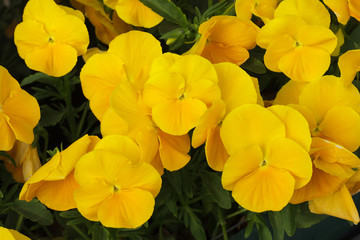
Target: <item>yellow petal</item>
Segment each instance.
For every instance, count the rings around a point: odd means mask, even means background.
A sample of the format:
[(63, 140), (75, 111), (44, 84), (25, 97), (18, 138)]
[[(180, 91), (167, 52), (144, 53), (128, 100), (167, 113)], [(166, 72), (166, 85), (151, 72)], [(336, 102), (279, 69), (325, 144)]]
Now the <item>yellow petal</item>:
[(222, 177), (221, 181), (224, 188), (228, 190), (233, 190), (234, 186), (240, 181), (247, 176), (249, 176), (253, 173), (260, 167), (262, 163), (264, 158), (263, 153), (261, 149), (258, 145), (254, 144), (249, 146), (238, 149), (235, 153), (230, 155), (224, 166)]
[(278, 105), (275, 105), (268, 108), (274, 114), (284, 123), (286, 131), (286, 137), (292, 139), (304, 148), (308, 152), (310, 149), (311, 141), (311, 137), (308, 123), (302, 114), (290, 107)]
[(98, 210), (98, 217), (100, 221), (103, 225), (107, 227), (118, 228), (134, 228), (139, 227), (147, 221), (151, 216), (154, 210), (155, 201), (153, 197), (149, 192), (139, 189), (130, 189), (125, 191), (119, 191), (118, 193), (114, 193), (111, 197), (103, 202)]
[(309, 46), (322, 49), (329, 53), (329, 54), (333, 52), (336, 47), (337, 43), (337, 38), (336, 36), (329, 28), (321, 26), (313, 25), (305, 25), (300, 28), (298, 33), (297, 40), (297, 41), (305, 46)]
[(46, 46), (48, 44), (50, 36), (46, 31), (43, 24), (35, 20), (30, 19), (20, 23), (16, 26), (14, 34), (14, 41), (17, 47), (18, 52), (20, 57), (24, 59), (26, 58), (26, 56), (37, 48)]
[(48, 28), (49, 33), (54, 42), (58, 42), (63, 43), (70, 46), (76, 50), (78, 56), (86, 53), (89, 42), (89, 35), (87, 29), (85, 25), (78, 17), (71, 15), (66, 15), (56, 19), (51, 27)]
[(334, 107), (328, 111), (323, 120), (319, 125), (319, 129), (321, 133), (324, 137), (337, 143), (343, 146), (348, 149), (352, 152), (358, 149), (360, 142), (360, 118), (359, 114), (352, 109), (348, 107)]
[(200, 119), (199, 119), (198, 123), (197, 123), (192, 135), (192, 145), (195, 149), (204, 143), (205, 143), (208, 134), (208, 130), (214, 126), (220, 124), (223, 119), (225, 115), (225, 106), (224, 101), (221, 100), (214, 102), (210, 108), (209, 107)]
[(230, 63), (220, 63), (214, 65), (216, 71), (218, 76), (218, 84), (221, 91), (222, 100), (226, 103), (226, 112), (229, 113), (238, 106), (245, 103), (257, 103), (257, 96), (255, 88), (250, 76), (243, 70), (235, 65)]
[(259, 82), (257, 78), (253, 77), (250, 78), (252, 79), (257, 95), (257, 104), (261, 105), (259, 106), (264, 106), (264, 102), (260, 92)]
[(34, 129), (40, 119), (40, 109), (36, 99), (29, 94), (23, 90), (19, 89), (19, 90), (11, 92), (10, 96), (5, 102), (2, 108), (3, 113), (9, 116), (8, 123), (15, 135), (16, 139), (31, 144), (34, 138), (33, 128)]
[(242, 19), (245, 19), (250, 20), (252, 16), (251, 7), (252, 9), (252, 0), (236, 0), (235, 3), (235, 8), (236, 16)]
[(28, 237), (20, 233), (15, 230), (9, 229), (2, 227), (0, 227), (0, 235), (3, 239), (8, 240), (31, 240)]
[[(132, 1), (134, 0), (128, 1), (130, 0), (124, 0), (120, 1), (117, 1), (115, 8), (118, 15), (126, 22), (132, 25), (140, 27), (150, 28), (155, 26), (160, 23), (163, 19), (161, 16), (154, 12), (149, 8), (139, 1), (138, 0)], [(107, 6), (109, 1), (110, 2), (112, 1), (110, 0), (105, 0), (104, 2)], [(110, 3), (110, 7), (114, 5)]]
[(304, 186), (310, 181), (312, 174), (312, 164), (311, 159), (307, 151), (306, 151), (298, 144), (292, 140), (287, 138), (279, 138), (271, 143), (268, 148), (265, 154), (265, 160), (270, 166), (285, 170), (289, 172), (293, 176), (295, 180), (295, 184), (294, 188), (297, 189)]
[(169, 103), (159, 104), (152, 109), (152, 116), (154, 121), (159, 128), (166, 133), (174, 135), (183, 135), (188, 133), (188, 131), (195, 127), (197, 122), (200, 118), (205, 112), (207, 108), (205, 104), (201, 101), (197, 99), (185, 98), (183, 100), (179, 100), (175, 101)]
[(0, 133), (2, 137), (2, 141), (0, 141), (0, 150), (3, 151), (7, 151), (11, 150), (14, 144), (15, 140), (16, 140), (15, 135), (10, 127), (7, 122), (5, 116), (1, 112), (0, 115)]
[(218, 171), (223, 171), (225, 163), (229, 157), (229, 155), (226, 150), (222, 142), (220, 135), (220, 127), (217, 125), (213, 125), (208, 131), (208, 136), (206, 142), (205, 149), (206, 157), (208, 164), (213, 170)]
[(127, 137), (122, 135), (108, 135), (110, 136), (106, 136), (97, 143), (94, 150), (102, 149), (105, 150), (111, 151), (115, 153), (123, 155), (125, 157), (135, 163), (139, 162), (141, 156), (141, 152), (137, 144)]
[[(277, 138), (285, 136), (285, 127), (281, 120), (279, 119), (267, 109), (255, 104), (244, 104), (234, 110), (226, 116), (223, 122), (220, 134), (225, 147), (230, 155), (240, 148), (255, 144), (259, 145), (263, 149), (265, 149), (267, 145)], [(240, 139), (239, 136), (243, 136)]]
[(330, 14), (322, 3), (317, 0), (288, 0), (280, 3), (276, 9), (274, 14), (275, 18), (292, 15), (298, 16), (305, 20), (308, 24), (312, 24), (321, 25), (328, 28), (330, 25)]
[(52, 42), (54, 43), (49, 43), (40, 48), (37, 48), (30, 52), (26, 55), (25, 61), (28, 67), (34, 70), (42, 72), (52, 76), (59, 77), (64, 75), (71, 71), (75, 65), (77, 61), (77, 54), (76, 50), (72, 47), (66, 44), (59, 42)]
[(151, 125), (151, 128), (144, 129), (146, 128), (136, 129), (130, 133), (129, 131), (129, 136), (138, 144), (140, 149), (141, 149), (141, 161), (144, 162), (148, 163), (153, 164), (157, 154), (159, 150), (158, 131), (161, 131), (152, 126)]
[(256, 43), (262, 48), (263, 48), (267, 49), (270, 43), (275, 40), (279, 37), (287, 34), (288, 35), (294, 39), (296, 38), (298, 31), (298, 29), (302, 26), (307, 24), (300, 17), (292, 16), (286, 16), (284, 17), (276, 18), (271, 21), (262, 27), (258, 33)]
[(344, 184), (339, 190), (328, 196), (317, 198), (309, 202), (309, 208), (311, 212), (318, 214), (325, 214), (351, 221), (355, 224), (359, 224), (359, 215), (353, 200), (346, 186)]
[(301, 188), (294, 191), (294, 193), (289, 203), (296, 204), (304, 202), (311, 200), (315, 198), (326, 196), (334, 192), (343, 184), (345, 180), (335, 176), (330, 175), (319, 169), (313, 166), (313, 173), (311, 179), (308, 184)]
[(65, 211), (76, 207), (75, 201), (73, 195), (74, 192), (79, 186), (74, 178), (74, 174), (70, 173), (64, 180), (50, 181), (45, 181), (37, 190), (36, 195), (39, 201), (49, 208), (54, 210), (61, 211)]
[(291, 174), (285, 170), (269, 166), (267, 167), (261, 168), (249, 175), (242, 178), (235, 184), (232, 195), (238, 204), (248, 210), (255, 212), (262, 212), (270, 210), (273, 211), (279, 211), (287, 205), (293, 193), (295, 181)]
[(248, 50), (241, 46), (229, 46), (225, 47), (221, 44), (215, 43), (216, 42), (207, 44), (203, 51), (202, 50), (201, 56), (207, 59), (211, 62), (215, 64), (215, 63), (230, 62), (235, 64), (239, 66), (240, 65), (244, 63), (249, 57), (249, 53)]
[(100, 124), (101, 130), (101, 134), (104, 136), (115, 134), (126, 135), (128, 131), (128, 126), (127, 122), (114, 111), (112, 107), (110, 107), (104, 114), (102, 120)]
[(66, 15), (66, 12), (60, 7), (52, 0), (32, 0), (27, 2), (27, 4), (24, 9), (23, 19), (26, 21), (30, 19), (38, 21), (42, 23), (46, 23), (51, 24), (53, 20), (59, 17)]
[[(330, 58), (330, 53), (321, 48), (317, 48), (309, 46), (301, 46), (296, 48), (288, 54), (283, 56), (279, 61), (279, 69), (286, 75), (293, 80), (301, 82), (308, 82), (319, 79), (327, 70), (330, 64), (331, 56)], [(313, 68), (314, 64), (316, 64), (317, 68)]]
[(356, 19), (358, 21), (360, 21), (360, 5), (358, 1), (354, 0), (349, 0), (349, 5), (350, 15)]
[(339, 57), (338, 65), (339, 65), (340, 70), (341, 74), (341, 78), (344, 83), (344, 85), (348, 85), (351, 84), (355, 77), (358, 71), (360, 71), (360, 50), (350, 50), (345, 53)]
[(335, 14), (338, 20), (338, 22), (344, 25), (346, 25), (346, 24), (350, 18), (350, 14), (348, 2), (347, 0), (324, 0), (324, 2)]
[(86, 98), (90, 99), (90, 107), (96, 117), (101, 120), (104, 114), (110, 105), (110, 97), (117, 84), (122, 81), (127, 81), (125, 73), (123, 67), (123, 61), (119, 57), (114, 54), (108, 53), (104, 53), (102, 54), (97, 54), (91, 57), (86, 63), (82, 69), (80, 75), (81, 83), (83, 92)]
[(173, 136), (165, 133), (161, 131), (158, 131), (158, 137), (160, 145), (159, 146), (159, 151), (162, 164), (164, 168), (170, 171), (175, 171), (180, 169), (186, 165), (190, 161), (190, 157), (187, 153), (189, 152), (190, 148), (190, 140), (187, 134), (180, 136)]
[(86, 218), (92, 221), (99, 221), (98, 214), (98, 210), (104, 201), (110, 197), (113, 191), (113, 186), (110, 185), (103, 181), (91, 181), (80, 186), (74, 193), (74, 197), (76, 204), (76, 206), (80, 213)]
[(158, 40), (150, 34), (145, 32), (139, 31), (130, 31), (117, 37), (109, 44), (109, 48), (108, 52), (113, 53), (119, 56), (124, 62), (124, 67), (127, 77), (138, 89), (142, 89), (145, 81), (147, 80), (150, 67), (151, 64), (154, 59), (162, 54), (162, 49)]

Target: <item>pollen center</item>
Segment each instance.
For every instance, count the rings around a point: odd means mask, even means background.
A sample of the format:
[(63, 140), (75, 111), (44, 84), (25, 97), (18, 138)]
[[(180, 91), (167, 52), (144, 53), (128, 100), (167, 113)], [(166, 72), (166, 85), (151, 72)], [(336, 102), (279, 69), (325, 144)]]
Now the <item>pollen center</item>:
[(261, 164), (261, 167), (268, 165), (267, 164), (266, 160), (264, 159)]
[(48, 42), (53, 43), (54, 41), (55, 40), (51, 37), (49, 37)]
[(121, 189), (115, 185), (113, 187), (113, 191), (116, 192), (117, 192)]
[(181, 100), (183, 100), (185, 97), (183, 93), (178, 99)]
[(297, 41), (296, 40), (295, 47), (300, 47), (301, 45), (301, 43)]

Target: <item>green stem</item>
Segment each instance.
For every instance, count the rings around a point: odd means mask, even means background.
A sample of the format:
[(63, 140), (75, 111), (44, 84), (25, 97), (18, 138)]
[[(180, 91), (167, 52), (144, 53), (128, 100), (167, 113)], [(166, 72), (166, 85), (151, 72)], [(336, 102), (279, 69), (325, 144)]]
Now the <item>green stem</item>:
[(78, 233), (86, 240), (90, 240), (90, 238), (84, 233), (75, 225), (72, 225), (72, 228)]
[(213, 5), (213, 1), (212, 0), (208, 0), (208, 8), (209, 8)]
[(73, 142), (77, 139), (76, 132), (76, 126), (75, 115), (73, 110), (72, 101), (71, 81), (71, 78), (63, 78), (65, 89), (65, 100), (66, 106), (67, 120), (69, 125), (70, 131), (70, 137), (71, 137), (70, 141)]
[(218, 214), (220, 218), (220, 223), (223, 235), (223, 239), (226, 240), (228, 240), (227, 230), (226, 227), (226, 223), (222, 213), (219, 207), (218, 209)]
[(16, 228), (16, 230), (20, 232), (24, 217), (23, 215), (19, 215), (19, 217), (17, 221)]
[(80, 136), (81, 135), (81, 131), (83, 127), (87, 114), (88, 110), (88, 108), (85, 108), (83, 111), (82, 115), (79, 122), (77, 130), (77, 136)]

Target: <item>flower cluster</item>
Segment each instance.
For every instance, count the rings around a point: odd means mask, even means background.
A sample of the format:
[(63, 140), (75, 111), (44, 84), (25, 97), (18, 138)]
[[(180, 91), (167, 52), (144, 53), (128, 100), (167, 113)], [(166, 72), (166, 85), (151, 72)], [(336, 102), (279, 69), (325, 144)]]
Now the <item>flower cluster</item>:
[[(194, 157), (193, 153), (203, 147), (209, 169), (218, 176), (224, 189), (230, 191), (237, 204), (250, 212), (280, 211), (288, 205), (307, 202), (311, 213), (330, 215), (358, 223), (360, 219), (352, 196), (360, 191), (360, 159), (355, 153), (360, 147), (360, 92), (353, 82), (360, 68), (360, 50), (350, 50), (340, 55), (342, 29), (336, 34), (330, 29), (331, 15), (324, 3), (335, 13), (339, 23), (346, 24), (351, 16), (359, 20), (360, 5), (355, 1), (283, 0), (237, 0), (232, 6), (236, 16), (222, 15), (197, 18), (198, 25), (183, 24), (182, 28), (196, 29), (191, 46), (176, 53), (168, 51), (154, 35), (138, 27), (152, 28), (169, 16), (155, 3), (151, 9), (138, 0), (72, 0), (71, 5), (78, 10), (58, 5), (52, 0), (29, 0), (24, 10), (23, 20), (15, 29), (14, 40), (19, 54), (29, 68), (56, 77), (63, 77), (74, 68), (80, 55), (85, 60), (80, 71), (70, 73), (79, 75), (79, 85), (94, 116), (100, 123), (99, 135), (79, 134), (67, 148), (57, 152), (41, 166), (34, 140), (34, 129), (40, 118), (40, 108), (35, 98), (25, 92), (5, 68), (0, 67), (0, 132), (3, 137), (0, 143), (0, 151), (6, 152), (1, 158), (17, 182), (25, 182), (19, 195), (20, 200), (30, 201), (36, 198), (48, 208), (59, 211), (75, 209), (86, 219), (99, 222), (106, 227), (135, 229), (147, 222), (153, 214), (156, 198), (162, 188), (164, 174), (171, 174), (185, 167)], [(288, 79), (273, 95), (265, 100), (262, 74), (249, 74), (247, 67), (254, 59), (251, 53), (256, 50), (263, 53), (264, 71)], [(89, 36), (84, 15), (93, 26), (94, 35), (101, 42), (102, 50), (89, 48)], [(167, 39), (179, 37), (177, 33), (186, 34), (184, 29), (174, 29)], [(73, 127), (76, 113), (68, 112), (63, 116), (72, 117)], [(181, 11), (176, 6), (171, 11)], [(254, 13), (256, 24), (251, 20)], [(17, 234), (10, 230), (6, 234)], [(66, 104), (73, 103), (68, 98)]]

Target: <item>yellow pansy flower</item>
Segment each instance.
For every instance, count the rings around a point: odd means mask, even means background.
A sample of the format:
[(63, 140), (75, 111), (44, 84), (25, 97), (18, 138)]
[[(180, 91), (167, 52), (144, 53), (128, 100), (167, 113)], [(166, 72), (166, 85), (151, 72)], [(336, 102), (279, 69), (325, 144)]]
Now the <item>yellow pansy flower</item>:
[(0, 156), (0, 160), (4, 160), (5, 166), (8, 171), (12, 173), (13, 178), (18, 182), (22, 183), (29, 179), (41, 166), (41, 164), (36, 147), (34, 148), (29, 144), (20, 141), (16, 141), (13, 147), (7, 154), (12, 157), (16, 165), (14, 165), (12, 161), (5, 157)]
[(78, 17), (69, 13), (59, 6), (52, 0), (30, 0), (25, 7), (23, 17), (23, 22), (18, 25), (15, 30), (14, 40), (20, 57), (24, 59), (28, 67), (34, 70), (43, 72), (51, 76), (60, 77), (70, 72), (77, 62), (77, 57), (85, 52), (89, 43), (89, 36), (84, 22)]
[(104, 4), (113, 9), (117, 12), (118, 16), (122, 19), (127, 23), (135, 26), (140, 27), (150, 28), (155, 26), (160, 23), (163, 19), (162, 17), (153, 11), (138, 0), (104, 0)]
[(250, 20), (253, 14), (259, 17), (263, 20), (264, 23), (266, 23), (272, 19), (274, 18), (274, 12), (277, 7), (280, 0), (236, 0), (235, 5), (236, 16), (240, 18), (246, 19)]
[[(119, 135), (106, 136), (99, 142), (93, 151), (83, 156), (76, 165), (75, 170), (75, 179), (80, 185), (79, 189), (75, 191), (74, 195), (78, 210), (83, 216), (92, 221), (100, 221), (105, 227), (122, 228), (135, 228), (140, 226), (146, 222), (151, 216), (153, 212), (155, 203), (154, 199), (159, 192), (161, 187), (161, 178), (157, 171), (149, 164), (140, 161), (141, 151), (139, 147), (132, 141), (128, 137)], [(106, 141), (106, 143), (101, 142)]]
[(85, 136), (76, 141), (66, 149), (60, 152), (58, 152), (45, 164), (34, 173), (25, 183), (20, 193), (19, 198), (21, 200), (31, 201), (33, 198), (37, 197), (39, 201), (49, 208), (59, 211), (65, 211), (76, 207), (73, 195), (74, 190), (78, 188), (78, 184), (74, 178), (74, 168), (76, 163), (82, 155), (92, 150), (99, 139), (94, 136), (85, 135)]
[(227, 62), (231, 62), (237, 65), (241, 65), (243, 63), (249, 58), (249, 54), (248, 50), (253, 48), (257, 45), (255, 41), (259, 28), (249, 20), (243, 20), (234, 16), (213, 16), (207, 21), (202, 23), (199, 28), (200, 38), (186, 54), (192, 54), (201, 55), (213, 63)]
[(180, 56), (169, 53), (158, 58), (152, 65), (150, 77), (144, 86), (143, 97), (145, 104), (150, 107), (153, 120), (158, 127), (166, 133), (173, 135), (183, 135), (188, 133), (188, 131), (195, 127), (196, 123), (215, 100), (220, 99), (220, 90), (217, 83), (218, 79), (215, 69), (209, 61), (197, 55), (190, 55)]
[(229, 156), (224, 147), (220, 137), (220, 131), (222, 122), (226, 115), (239, 106), (246, 103), (257, 103), (257, 95), (254, 84), (250, 76), (242, 69), (231, 63), (219, 63), (214, 65), (216, 71), (218, 76), (218, 84), (221, 91), (222, 100), (214, 102), (211, 107), (206, 110), (205, 114), (201, 117), (194, 130), (192, 136), (192, 145), (195, 149), (205, 142), (205, 151), (207, 162), (211, 168), (217, 171), (222, 171), (225, 163)]
[[(282, 16), (274, 19), (261, 28), (257, 37), (257, 44), (261, 47), (266, 49), (264, 60), (266, 67), (275, 72), (282, 72), (293, 80), (301, 82), (309, 82), (320, 78), (327, 70), (330, 64), (331, 59), (330, 55), (334, 50), (337, 44), (337, 39), (334, 33), (329, 29), (321, 25), (308, 25), (302, 18), (295, 16)], [(315, 64), (318, 67), (314, 68)]]
[(9, 73), (4, 67), (0, 66), (0, 134), (3, 138), (0, 142), (0, 151), (7, 151), (11, 150), (16, 140), (18, 140), (29, 144), (33, 142), (34, 136), (33, 130), (40, 118), (40, 109), (36, 99), (25, 91), (21, 89), (19, 84)]
[(350, 85), (345, 87), (341, 79), (334, 76), (324, 76), (318, 80), (306, 85), (299, 96), (299, 100), (298, 104), (290, 105), (302, 113), (309, 123), (310, 130), (313, 137), (320, 137), (334, 142), (346, 148), (351, 151), (355, 151), (360, 146), (360, 118), (359, 114), (360, 102), (360, 94), (354, 85)]
[(111, 107), (105, 114), (101, 124), (101, 131), (104, 136), (115, 134), (127, 135), (138, 144), (142, 151), (142, 161), (152, 164), (162, 174), (164, 168), (171, 171), (177, 170), (185, 166), (191, 158), (187, 153), (190, 151), (190, 143), (189, 136), (185, 134), (181, 136), (176, 136), (170, 135), (160, 130), (153, 121), (151, 115), (151, 109), (143, 103), (141, 97), (127, 80), (118, 84), (111, 97)]
[(360, 165), (360, 159), (344, 147), (330, 141), (316, 137), (312, 139), (310, 154), (313, 161), (313, 174), (309, 183), (303, 187), (295, 191), (290, 202), (295, 204), (330, 195), (336, 191), (351, 177), (355, 174), (354, 168), (358, 168)]
[(22, 234), (17, 231), (12, 229), (8, 229), (3, 227), (0, 227), (0, 235), (2, 239), (7, 240), (29, 240), (31, 239)]
[(97, 54), (88, 59), (81, 71), (80, 76), (82, 88), (85, 97), (89, 99), (90, 103), (90, 107), (96, 117), (101, 120), (104, 114), (110, 105), (110, 98), (111, 94), (120, 81), (129, 81), (140, 91), (149, 75), (150, 66), (153, 60), (162, 54), (162, 49), (158, 40), (148, 33), (139, 31), (131, 31), (118, 36), (109, 44), (109, 48), (107, 52), (101, 54)]
[(353, 17), (359, 21), (360, 21), (360, 5), (359, 1), (355, 0), (324, 0), (324, 2), (335, 14), (337, 18), (339, 23), (346, 25), (351, 16), (352, 17)]
[[(288, 107), (284, 106), (270, 110), (255, 104), (245, 104), (238, 107), (226, 116), (223, 122), (220, 134), (225, 147), (230, 156), (225, 164), (222, 177), (222, 183), (224, 188), (232, 191), (232, 195), (237, 202), (243, 207), (254, 212), (261, 212), (270, 210), (275, 211), (280, 211), (290, 200), (294, 190), (302, 187), (307, 184), (311, 177), (312, 173), (311, 160), (307, 151), (303, 146), (309, 146), (311, 142), (305, 142), (308, 137), (297, 143), (298, 137), (309, 135), (309, 131), (306, 127), (306, 122), (300, 114)], [(304, 125), (304, 128), (297, 128), (299, 122)], [(290, 116), (285, 112), (290, 112)]]

